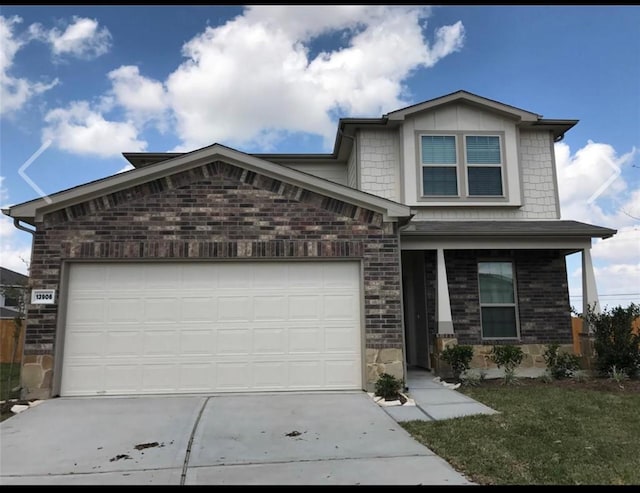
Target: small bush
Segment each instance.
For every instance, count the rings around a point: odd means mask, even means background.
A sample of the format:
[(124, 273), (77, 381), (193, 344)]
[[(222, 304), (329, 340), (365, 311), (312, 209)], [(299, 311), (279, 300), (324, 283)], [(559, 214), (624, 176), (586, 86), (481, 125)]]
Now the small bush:
[(490, 355), (490, 359), (496, 364), (498, 368), (504, 367), (505, 377), (505, 383), (513, 383), (515, 380), (515, 369), (519, 366), (522, 361), (524, 354), (521, 347), (510, 345), (505, 345), (501, 346), (494, 346), (491, 351)]
[(445, 348), (440, 354), (440, 358), (451, 366), (455, 379), (460, 381), (461, 374), (470, 368), (470, 364), (473, 357), (473, 347), (468, 345), (453, 345)]
[(468, 371), (464, 372), (464, 375), (461, 375), (461, 383), (466, 386), (477, 386), (481, 384), (486, 378), (486, 373), (483, 369), (478, 372), (470, 372)]
[(632, 328), (633, 321), (640, 316), (640, 305), (632, 304), (625, 308), (619, 306), (610, 309), (606, 308), (599, 313), (595, 312), (594, 307), (589, 307), (587, 315), (583, 315), (584, 323), (589, 324), (595, 336), (594, 347), (596, 354), (596, 368), (601, 376), (607, 376), (614, 367), (619, 371), (623, 371), (629, 377), (636, 377), (640, 369), (640, 334), (634, 334)]
[(392, 375), (386, 373), (382, 373), (376, 382), (375, 387), (375, 395), (384, 398), (385, 401), (397, 400), (399, 397), (404, 384), (402, 380), (398, 379)]
[(573, 377), (579, 368), (579, 358), (575, 355), (564, 351), (560, 352), (558, 344), (551, 344), (544, 350), (543, 357), (548, 370), (552, 378), (557, 379), (561, 379)]

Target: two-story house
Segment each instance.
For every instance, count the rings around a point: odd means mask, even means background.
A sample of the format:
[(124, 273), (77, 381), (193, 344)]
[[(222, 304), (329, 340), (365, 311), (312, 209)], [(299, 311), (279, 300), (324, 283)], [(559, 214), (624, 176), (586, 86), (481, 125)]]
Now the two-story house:
[(526, 365), (541, 365), (541, 347), (552, 342), (571, 347), (572, 339), (565, 255), (582, 251), (584, 304), (598, 302), (590, 253), (592, 238), (613, 236), (615, 230), (561, 219), (553, 147), (578, 121), (544, 119), (537, 114), (461, 91), (373, 118), (341, 118), (333, 152), (329, 154), (248, 154), (217, 144), (187, 153), (125, 153), (135, 169), (3, 210), (18, 222), (35, 226), (31, 268), (32, 288), (56, 290), (56, 303), (30, 305), (23, 362), (22, 384), (30, 396), (315, 390), (371, 389), (382, 371), (404, 378), (408, 367), (437, 367), (439, 351), (450, 341), (473, 345), (478, 355), (474, 366), (485, 365), (480, 356), (495, 344), (518, 344), (527, 353)]

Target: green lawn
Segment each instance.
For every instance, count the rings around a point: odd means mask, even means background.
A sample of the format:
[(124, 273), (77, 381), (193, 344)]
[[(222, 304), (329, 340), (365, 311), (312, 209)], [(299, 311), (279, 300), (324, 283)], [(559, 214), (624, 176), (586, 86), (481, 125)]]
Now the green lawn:
[(19, 392), (11, 392), (11, 389), (16, 387), (19, 385), (20, 377), (20, 363), (13, 363), (13, 367), (8, 363), (0, 363), (0, 400), (6, 400), (12, 398), (19, 398)]
[(462, 392), (500, 412), (500, 414), (472, 416), (435, 422), (414, 421), (403, 423), (403, 427), (419, 441), (446, 460), (475, 483), (486, 485), (640, 485), (640, 392), (627, 389), (594, 390), (550, 383), (532, 383), (517, 385), (482, 385), (461, 388)]

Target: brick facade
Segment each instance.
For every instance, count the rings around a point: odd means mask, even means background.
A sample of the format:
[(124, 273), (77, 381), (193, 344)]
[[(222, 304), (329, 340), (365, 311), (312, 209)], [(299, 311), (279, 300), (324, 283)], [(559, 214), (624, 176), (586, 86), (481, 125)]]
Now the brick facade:
[[(64, 260), (171, 259), (246, 259), (339, 258), (362, 259), (365, 345), (367, 349), (395, 349), (401, 355), (403, 344), (400, 291), (399, 242), (395, 223), (385, 223), (380, 213), (365, 209), (222, 162), (215, 162), (158, 179), (48, 214), (37, 227), (31, 264), (31, 288), (61, 288), (61, 265)], [(57, 306), (30, 305), (24, 352), (27, 364), (39, 364), (43, 356), (53, 356), (57, 325)], [(51, 375), (42, 375), (40, 386), (50, 385)]]
[[(565, 261), (564, 254), (556, 250), (444, 250), (451, 309), (455, 334), (459, 344), (471, 345), (496, 344), (496, 340), (482, 341), (477, 270), (477, 261), (486, 259), (513, 260), (515, 267), (517, 306), (520, 323), (520, 339), (517, 344), (572, 344), (571, 318)], [(436, 292), (435, 282), (427, 282), (427, 314), (429, 321), (435, 320)], [(428, 251), (424, 253), (427, 279), (436, 274), (436, 257), (434, 252)], [(436, 332), (434, 323), (433, 328), (432, 334)]]

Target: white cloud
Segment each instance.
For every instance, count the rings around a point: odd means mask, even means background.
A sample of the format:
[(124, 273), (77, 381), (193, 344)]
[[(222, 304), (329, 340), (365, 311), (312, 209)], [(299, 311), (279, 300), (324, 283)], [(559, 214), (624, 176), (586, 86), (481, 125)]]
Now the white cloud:
[(16, 54), (28, 41), (24, 36), (15, 36), (14, 27), (22, 22), (21, 18), (17, 16), (6, 18), (0, 15), (0, 115), (6, 115), (23, 107), (29, 99), (50, 89), (58, 84), (58, 78), (48, 83), (34, 82), (24, 78), (14, 77), (10, 73)]
[[(571, 219), (616, 228), (637, 223), (637, 219), (630, 216), (628, 210), (639, 211), (640, 194), (636, 191), (631, 191), (622, 174), (615, 179), (603, 190), (603, 185), (616, 175), (618, 170), (624, 171), (630, 167), (637, 152), (635, 148), (620, 156), (611, 145), (590, 141), (572, 156), (569, 146), (564, 143), (555, 143), (555, 148), (562, 216), (563, 219)], [(608, 212), (613, 208), (615, 212)]]
[[(416, 68), (433, 66), (439, 59), (460, 49), (464, 39), (464, 28), (460, 22), (437, 30), (433, 46), (423, 37), (421, 22), (429, 16), (429, 9), (414, 7), (362, 6), (261, 6), (248, 8), (243, 14), (218, 27), (210, 27), (184, 45), (183, 54), (188, 59), (169, 76), (166, 83), (170, 104), (177, 120), (177, 130), (185, 148), (196, 148), (216, 142), (237, 146), (246, 146), (273, 142), (290, 132), (305, 132), (324, 136), (327, 146), (331, 146), (335, 133), (334, 113), (343, 110), (351, 116), (378, 116), (385, 110), (396, 109), (406, 104), (401, 98), (404, 88), (402, 83)], [(328, 52), (324, 51), (309, 59), (310, 48), (321, 36), (341, 33), (347, 38), (345, 46)]]
[[(564, 143), (555, 144), (556, 159), (562, 215), (562, 219), (571, 219), (614, 229), (618, 231), (611, 239), (593, 239), (591, 252), (601, 306), (627, 305), (632, 301), (640, 303), (640, 189), (636, 188), (636, 183), (631, 166), (637, 153), (635, 148), (621, 156), (611, 145), (590, 141), (572, 155), (569, 146)], [(572, 255), (567, 259), (570, 270), (569, 281), (572, 303), (576, 306), (582, 293), (580, 255)], [(611, 177), (617, 175), (617, 168), (621, 173), (612, 182)], [(610, 181), (609, 185), (604, 189), (602, 185)]]
[(85, 18), (74, 16), (72, 21), (62, 30), (55, 27), (49, 30), (44, 29), (41, 24), (32, 24), (29, 29), (33, 38), (49, 43), (54, 56), (58, 57), (66, 55), (72, 56), (83, 59), (91, 59), (96, 58), (108, 52), (111, 45), (111, 35), (109, 31), (106, 27), (99, 27), (99, 23), (94, 19)]
[[(15, 227), (11, 218), (0, 212), (0, 265), (14, 271), (26, 274), (30, 260), (31, 248), (30, 244), (31, 238), (30, 234), (19, 230)], [(0, 176), (0, 208), (6, 208), (5, 204), (9, 197), (8, 192), (4, 185), (5, 177)]]
[(91, 109), (86, 101), (71, 102), (67, 109), (59, 108), (50, 111), (45, 117), (45, 121), (48, 125), (43, 132), (43, 141), (51, 140), (58, 148), (72, 153), (105, 157), (120, 156), (123, 151), (134, 152), (141, 152), (146, 150), (146, 142), (138, 139), (138, 131), (132, 122), (118, 122), (105, 120), (102, 114)]
[(140, 75), (138, 67), (134, 66), (122, 66), (108, 73), (109, 78), (112, 82), (111, 99), (113, 104), (117, 104), (124, 108), (131, 119), (140, 124), (152, 119), (161, 119), (167, 107), (167, 100), (165, 91), (162, 83)]

